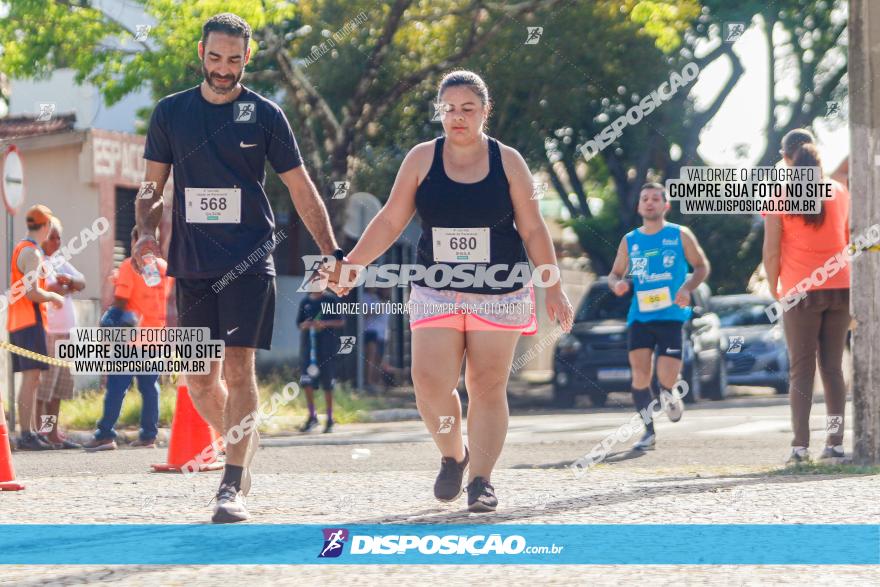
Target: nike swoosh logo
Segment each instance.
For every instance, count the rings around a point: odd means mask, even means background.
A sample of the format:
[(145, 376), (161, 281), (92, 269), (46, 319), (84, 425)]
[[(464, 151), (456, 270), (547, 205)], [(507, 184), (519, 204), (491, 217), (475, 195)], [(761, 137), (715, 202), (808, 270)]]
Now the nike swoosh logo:
[(256, 144), (247, 144), (242, 141), (240, 143), (240, 147), (243, 148), (248, 148), (255, 147), (258, 145)]
[(238, 330), (241, 327), (236, 327), (230, 330), (227, 330), (227, 335), (230, 335)]
[(672, 352), (680, 352), (680, 349), (675, 349), (667, 348), (666, 351), (667, 353)]

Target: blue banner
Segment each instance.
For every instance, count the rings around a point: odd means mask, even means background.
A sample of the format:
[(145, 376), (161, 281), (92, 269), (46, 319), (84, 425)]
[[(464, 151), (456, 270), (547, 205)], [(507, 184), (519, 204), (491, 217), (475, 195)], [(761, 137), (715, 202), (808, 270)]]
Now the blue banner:
[(880, 565), (880, 525), (520, 525), (480, 524), (458, 525), (272, 525), (250, 524), (226, 525), (144, 525), (0, 525), (0, 564), (50, 565), (69, 564), (158, 564), (191, 565), (222, 564), (652, 564), (825, 564)]

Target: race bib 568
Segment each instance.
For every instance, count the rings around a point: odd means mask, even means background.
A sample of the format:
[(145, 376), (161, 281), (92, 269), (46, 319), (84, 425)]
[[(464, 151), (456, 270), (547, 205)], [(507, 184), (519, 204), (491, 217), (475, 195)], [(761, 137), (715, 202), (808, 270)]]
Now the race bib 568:
[(185, 188), (186, 223), (228, 223), (239, 224), (241, 220), (241, 190), (237, 188)]

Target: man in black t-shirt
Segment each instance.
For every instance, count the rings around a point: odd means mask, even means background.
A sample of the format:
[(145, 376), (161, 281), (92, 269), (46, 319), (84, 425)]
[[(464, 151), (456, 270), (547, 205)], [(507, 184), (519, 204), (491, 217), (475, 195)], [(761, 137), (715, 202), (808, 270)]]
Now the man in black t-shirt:
[[(293, 132), (282, 110), (273, 102), (242, 86), (240, 81), (250, 56), (250, 26), (240, 17), (225, 12), (205, 22), (198, 48), (204, 79), (199, 86), (162, 98), (152, 114), (145, 147), (146, 179), (135, 201), (138, 234), (154, 235), (163, 211), (162, 193), (173, 166), (172, 232), (168, 256), (168, 274), (177, 279), (177, 305), (180, 327), (209, 327), (212, 339), (225, 340), (225, 359), (212, 363), (210, 374), (185, 377), (196, 409), (216, 430), (226, 432), (238, 425), (246, 432), (239, 443), (226, 437), (226, 464), (212, 520), (216, 523), (243, 521), (249, 517), (243, 498), (248, 493), (251, 481), (248, 466), (259, 441), (255, 425), (247, 426), (248, 416), (257, 411), (258, 399), (254, 365), (256, 348), (270, 348), (275, 304), (275, 274), (271, 254), (275, 244), (273, 213), (264, 189), (266, 161), (270, 163), (288, 189), (294, 206), (323, 253), (342, 259), (324, 205), (304, 166)], [(162, 256), (157, 240), (145, 235), (138, 240), (132, 255), (142, 267), (146, 255)]]
[(311, 292), (300, 304), (297, 320), (297, 324), (301, 331), (300, 357), (301, 373), (300, 384), (305, 391), (309, 410), (309, 417), (300, 429), (301, 432), (308, 432), (318, 424), (314, 400), (314, 390), (317, 386), (323, 389), (327, 408), (327, 419), (324, 432), (331, 433), (334, 423), (332, 413), (332, 393), (335, 382), (335, 369), (334, 360), (340, 342), (335, 329), (344, 327), (344, 320), (342, 316), (334, 312), (333, 305), (340, 300), (329, 293)]

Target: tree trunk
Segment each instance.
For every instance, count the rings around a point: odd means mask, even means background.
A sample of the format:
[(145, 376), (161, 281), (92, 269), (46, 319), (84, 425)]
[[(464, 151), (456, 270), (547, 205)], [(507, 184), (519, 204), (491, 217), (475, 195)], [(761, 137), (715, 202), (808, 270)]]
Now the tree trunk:
[[(851, 229), (854, 235), (864, 234), (867, 228), (880, 219), (880, 168), (876, 153), (880, 153), (880, 85), (875, 74), (880, 67), (880, 57), (873, 48), (880, 42), (880, 5), (873, 0), (851, 0), (849, 12), (849, 70), (850, 94), (851, 168), (850, 188), (852, 194)], [(856, 323), (852, 340), (853, 362), (853, 398), (854, 462), (861, 464), (880, 464), (880, 342), (880, 252), (866, 252), (854, 259), (852, 269), (851, 310)]]

